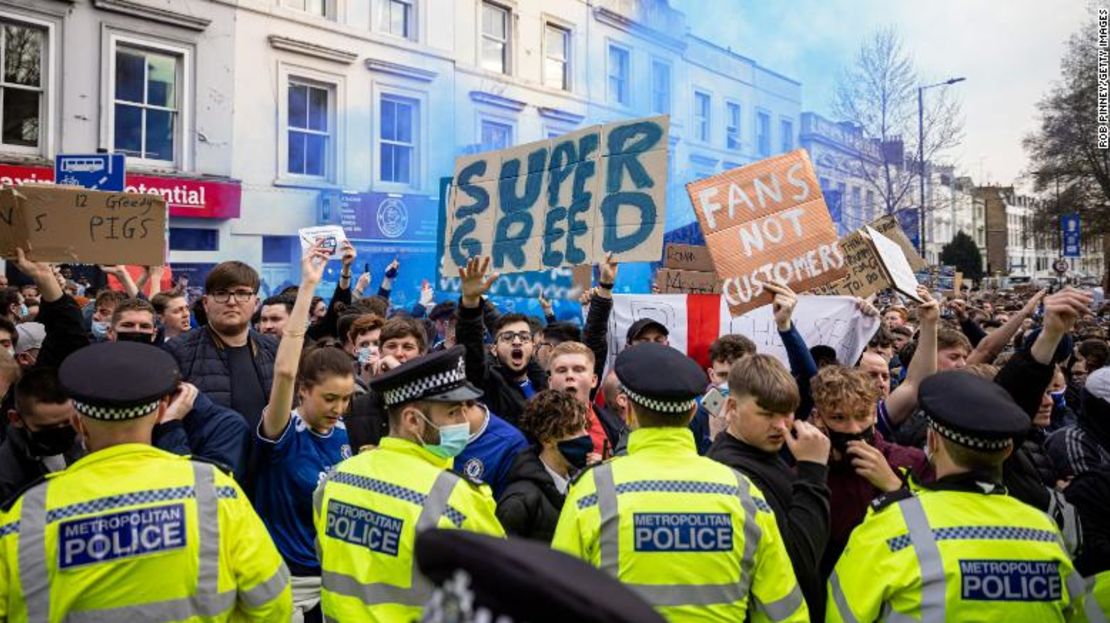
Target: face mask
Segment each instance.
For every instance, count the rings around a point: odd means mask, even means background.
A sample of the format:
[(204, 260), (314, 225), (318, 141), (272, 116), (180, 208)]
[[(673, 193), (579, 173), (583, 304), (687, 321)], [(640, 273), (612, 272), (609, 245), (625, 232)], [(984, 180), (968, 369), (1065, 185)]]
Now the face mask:
[(469, 423), (464, 423), (441, 426), (436, 426), (421, 412), (422, 417), (428, 425), (438, 430), (440, 439), (439, 444), (428, 444), (421, 438), (420, 443), (430, 452), (442, 458), (453, 458), (460, 454), (466, 446), (469, 440)]
[(1055, 392), (1049, 392), (1050, 397), (1052, 398), (1053, 404), (1055, 409), (1062, 409), (1065, 405), (1065, 396), (1066, 390), (1062, 390)]
[(849, 441), (863, 441), (870, 443), (873, 441), (874, 431), (873, 425), (860, 433), (841, 433), (828, 429), (828, 435), (832, 447), (842, 454), (846, 453)]
[(33, 432), (28, 429), (24, 428), (24, 433), (27, 439), (29, 450), (36, 456), (52, 456), (62, 454), (73, 446), (77, 433), (70, 425), (47, 428)]
[(360, 365), (365, 365), (371, 363), (375, 357), (374, 349), (369, 347), (358, 348), (357, 358)]
[(20, 311), (19, 313), (21, 317), (25, 317), (29, 315), (29, 309), (27, 305), (25, 304), (21, 304), (20, 307)]
[(109, 327), (107, 322), (99, 321), (95, 321), (91, 323), (91, 328), (93, 336), (99, 339), (106, 339)]
[(154, 334), (139, 332), (123, 332), (115, 334), (117, 341), (124, 342), (134, 342), (148, 344), (153, 344)]
[(587, 463), (587, 455), (593, 451), (593, 442), (590, 436), (587, 434), (570, 439), (557, 442), (557, 448), (570, 465), (579, 470), (583, 469)]

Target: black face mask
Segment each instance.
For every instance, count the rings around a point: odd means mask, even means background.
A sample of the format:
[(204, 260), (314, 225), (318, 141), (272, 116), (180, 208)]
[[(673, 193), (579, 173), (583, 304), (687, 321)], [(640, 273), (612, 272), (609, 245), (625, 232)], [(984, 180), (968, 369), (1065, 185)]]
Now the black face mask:
[(23, 431), (26, 439), (28, 448), (34, 456), (42, 457), (62, 454), (71, 449), (76, 439), (77, 433), (73, 426), (66, 425), (47, 428), (36, 431), (31, 431), (25, 427)]
[(863, 441), (869, 444), (873, 444), (874, 434), (874, 427), (870, 426), (860, 433), (842, 433), (834, 431), (830, 429), (827, 431), (832, 447), (842, 454), (846, 453), (849, 441)]
[(578, 470), (582, 469), (586, 466), (589, 453), (593, 451), (593, 445), (592, 438), (587, 434), (570, 439), (557, 442), (557, 448), (571, 466)]
[(151, 334), (139, 332), (116, 332), (116, 340), (123, 342), (134, 342), (148, 344), (153, 344), (155, 334)]

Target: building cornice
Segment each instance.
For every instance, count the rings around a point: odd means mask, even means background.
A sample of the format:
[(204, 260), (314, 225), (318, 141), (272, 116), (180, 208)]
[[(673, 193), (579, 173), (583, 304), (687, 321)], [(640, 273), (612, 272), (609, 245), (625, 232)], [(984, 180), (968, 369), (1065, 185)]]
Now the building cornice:
[(148, 6), (132, 0), (93, 0), (93, 4), (96, 8), (117, 13), (134, 16), (153, 21), (180, 27), (196, 31), (203, 31), (208, 27), (212, 20), (207, 18), (196, 16), (167, 9)]
[(595, 19), (599, 22), (644, 38), (678, 52), (686, 51), (687, 43), (666, 33), (644, 26), (606, 7), (595, 7), (594, 12)]
[(324, 46), (318, 44), (280, 35), (268, 35), (268, 41), (273, 48), (349, 65), (357, 59), (357, 53), (341, 49)]
[(470, 91), (469, 96), (473, 102), (510, 110), (516, 112), (520, 112), (527, 106), (526, 102), (514, 99), (488, 92), (474, 90), (476, 91)]
[(547, 107), (538, 107), (538, 113), (543, 117), (552, 120), (573, 125), (577, 125), (583, 121), (586, 116), (555, 108)]
[(388, 74), (422, 82), (432, 82), (438, 76), (437, 72), (420, 68), (375, 58), (367, 58), (365, 62), (366, 68), (371, 71)]

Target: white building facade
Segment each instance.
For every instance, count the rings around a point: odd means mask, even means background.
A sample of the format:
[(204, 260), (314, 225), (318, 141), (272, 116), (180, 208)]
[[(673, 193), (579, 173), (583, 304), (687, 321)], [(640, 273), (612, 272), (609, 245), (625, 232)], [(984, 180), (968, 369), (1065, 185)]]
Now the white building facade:
[(298, 279), (298, 228), (324, 223), (342, 223), (360, 251), (359, 265), (378, 275), (395, 256), (403, 262), (395, 298), (433, 276), (441, 179), (451, 175), (456, 155), (532, 141), (615, 119), (665, 113), (671, 115), (668, 231), (695, 221), (682, 185), (693, 179), (797, 147), (802, 85), (690, 33), (684, 16), (662, 0), (213, 0), (185, 3), (150, 0), (0, 0), (4, 50), (21, 58), (0, 82), (4, 116), (0, 121), (0, 182), (51, 181), (54, 155), (66, 153), (124, 152), (128, 157), (128, 187), (166, 195), (171, 205), (169, 262), (179, 271), (201, 277), (217, 262), (235, 258), (262, 268), (264, 295)]
[(973, 239), (983, 257), (983, 269), (986, 270), (986, 231), (985, 206), (982, 200), (975, 197), (972, 191), (973, 183), (969, 177), (957, 177), (953, 166), (935, 165), (930, 167), (930, 174), (926, 188), (926, 204), (930, 207), (926, 214), (926, 261), (931, 264), (941, 265), (940, 257), (943, 249), (961, 231)]
[(809, 152), (832, 216), (840, 234), (844, 235), (867, 224), (885, 213), (885, 206), (862, 171), (864, 167), (871, 168), (873, 180), (881, 164), (881, 155), (877, 143), (864, 136), (860, 128), (847, 122), (833, 122), (813, 112), (804, 112), (801, 116), (800, 145)]

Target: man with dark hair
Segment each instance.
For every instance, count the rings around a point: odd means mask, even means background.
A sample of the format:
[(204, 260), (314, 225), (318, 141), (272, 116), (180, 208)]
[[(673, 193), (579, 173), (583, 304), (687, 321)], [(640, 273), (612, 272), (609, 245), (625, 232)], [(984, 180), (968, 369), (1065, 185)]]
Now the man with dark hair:
[(582, 331), (575, 323), (558, 321), (548, 324), (539, 330), (534, 336), (536, 360), (544, 369), (548, 368), (549, 360), (552, 349), (564, 342), (582, 342)]
[(15, 352), (15, 347), (18, 341), (18, 335), (15, 324), (6, 317), (0, 316), (0, 348), (4, 349), (14, 356)]
[(406, 316), (395, 316), (385, 322), (381, 328), (380, 340), (382, 358), (391, 357), (398, 363), (402, 363), (425, 354), (427, 350), (427, 335), (422, 322)]
[(711, 365), (707, 372), (711, 384), (717, 385), (727, 382), (729, 377), (729, 372), (734, 362), (748, 355), (756, 354), (757, 348), (755, 343), (748, 337), (738, 334), (727, 334), (719, 337), (710, 344), (708, 351), (708, 355)]
[(105, 289), (97, 293), (90, 318), (90, 330), (93, 341), (99, 342), (108, 340), (108, 329), (111, 323), (111, 318), (116, 306), (127, 297), (123, 293), (113, 290)]
[(108, 341), (133, 341), (148, 344), (154, 343), (156, 333), (155, 320), (155, 311), (150, 302), (139, 298), (129, 298), (122, 301), (117, 305), (112, 315), (108, 332)]
[(9, 433), (0, 446), (0, 502), (8, 499), (45, 474), (62, 470), (85, 454), (70, 419), (74, 414), (71, 403), (59, 385), (56, 369), (38, 368), (27, 372), (16, 386), (14, 408), (9, 410), (6, 418), (9, 425)]
[(837, 352), (833, 347), (827, 345), (819, 344), (810, 348), (810, 353), (818, 368), (830, 365), (838, 365)]
[(455, 331), (457, 318), (456, 310), (458, 305), (453, 301), (447, 301), (435, 305), (428, 314), (428, 318), (435, 323), (436, 334), (431, 351), (445, 350), (455, 345)]
[(1092, 338), (1081, 341), (1076, 348), (1077, 354), (1082, 357), (1086, 365), (1086, 370), (1089, 375), (1098, 369), (1105, 366), (1110, 356), (1110, 348), (1105, 340), (1097, 338)]
[(252, 331), (250, 321), (257, 298), (259, 275), (253, 268), (243, 262), (229, 261), (217, 265), (206, 278), (203, 302), (207, 323), (166, 343), (165, 348), (176, 360), (184, 380), (194, 385), (216, 404), (233, 409), (245, 419), (251, 431), (256, 428), (267, 403), (273, 379), (273, 367), (277, 346), (277, 339)]
[(161, 340), (157, 343), (163, 343), (180, 335), (190, 330), (190, 312), (187, 298), (184, 292), (175, 290), (168, 292), (160, 292), (150, 299), (161, 325)]
[(261, 303), (258, 325), (258, 330), (261, 334), (273, 336), (280, 341), (283, 327), (288, 320), (291, 313), (295, 299), (286, 295), (270, 296)]

